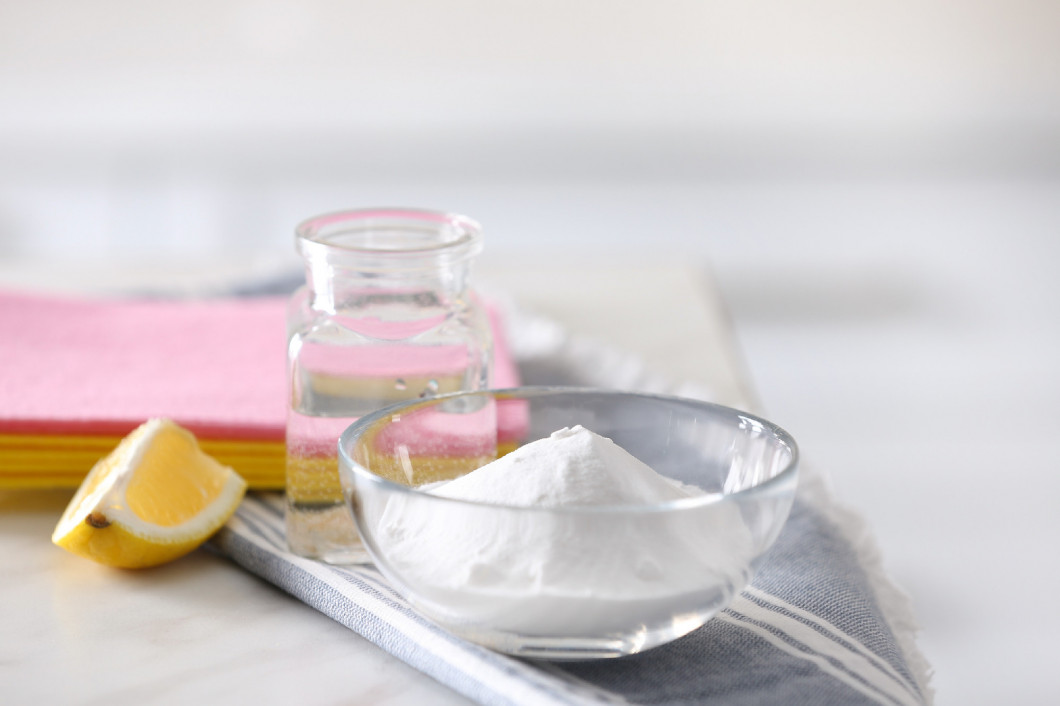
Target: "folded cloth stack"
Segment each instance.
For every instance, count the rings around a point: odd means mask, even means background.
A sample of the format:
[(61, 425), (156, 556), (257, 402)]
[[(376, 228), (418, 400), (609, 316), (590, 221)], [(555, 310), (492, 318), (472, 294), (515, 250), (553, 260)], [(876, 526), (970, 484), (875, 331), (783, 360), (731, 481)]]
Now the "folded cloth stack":
[(70, 298), (3, 291), (0, 295), (0, 357), (5, 374), (0, 379), (0, 488), (76, 487), (97, 460), (109, 453), (126, 434), (151, 417), (168, 417), (194, 432), (206, 452), (238, 471), (253, 488), (282, 488), (284, 483), (285, 369), (285, 303), (281, 297), (199, 300)]
[[(286, 296), (191, 299), (73, 298), (14, 292), (0, 293), (0, 488), (77, 487), (96, 461), (108, 454), (126, 434), (151, 417), (168, 417), (195, 433), (204, 451), (236, 470), (255, 489), (281, 489), (285, 478), (286, 369)], [(517, 385), (516, 370), (502, 342), (496, 346), (493, 383), (497, 386)]]

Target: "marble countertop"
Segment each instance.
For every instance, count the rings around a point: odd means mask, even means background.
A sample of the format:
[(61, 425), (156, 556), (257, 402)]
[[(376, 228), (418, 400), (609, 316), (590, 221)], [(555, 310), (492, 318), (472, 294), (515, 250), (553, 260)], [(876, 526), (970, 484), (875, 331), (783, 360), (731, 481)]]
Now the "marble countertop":
[[(111, 570), (65, 553), (49, 542), (51, 532), (72, 491), (0, 491), (0, 553), (4, 577), (0, 584), (0, 700), (9, 703), (192, 703), (199, 700), (265, 704), (450, 704), (467, 700), (395, 659), (337, 623), (205, 549), (157, 569), (138, 571)], [(518, 304), (558, 322), (572, 332), (627, 350), (667, 375), (705, 385), (724, 403), (750, 407), (737, 355), (727, 344), (729, 337), (713, 335), (728, 323), (712, 285), (701, 272), (683, 267), (636, 268), (638, 287), (630, 288), (633, 266), (589, 267), (549, 265), (485, 269), (481, 278), (510, 294)]]

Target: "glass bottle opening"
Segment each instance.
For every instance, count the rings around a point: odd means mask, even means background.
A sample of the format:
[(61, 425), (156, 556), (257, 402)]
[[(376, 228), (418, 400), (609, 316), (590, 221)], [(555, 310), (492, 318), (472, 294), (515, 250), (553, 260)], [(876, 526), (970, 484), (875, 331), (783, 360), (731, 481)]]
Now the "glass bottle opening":
[(481, 248), (481, 228), (477, 222), (459, 214), (404, 208), (380, 208), (345, 211), (322, 215), (306, 220), (295, 229), (299, 251), (308, 258), (325, 257), (332, 262), (345, 260), (361, 265), (379, 258), (408, 262), (419, 260), (441, 258), (452, 263), (477, 255)]

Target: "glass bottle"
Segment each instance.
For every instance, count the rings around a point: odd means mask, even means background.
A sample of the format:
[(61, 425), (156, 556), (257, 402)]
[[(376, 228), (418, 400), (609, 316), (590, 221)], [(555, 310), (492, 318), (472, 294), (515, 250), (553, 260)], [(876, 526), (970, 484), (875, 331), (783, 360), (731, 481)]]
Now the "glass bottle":
[(288, 311), (288, 416), (286, 438), (286, 529), (289, 548), (295, 554), (335, 563), (354, 563), (367, 560), (348, 509), (344, 508), (337, 464), (337, 440), (342, 431), (361, 415), (400, 400), (487, 387), (493, 345), (488, 320), (469, 287), (469, 270), (483, 243), (479, 224), (461, 215), (411, 209), (374, 209), (339, 212), (309, 219), (296, 228), (296, 245), (306, 264), (306, 284), (293, 294)]

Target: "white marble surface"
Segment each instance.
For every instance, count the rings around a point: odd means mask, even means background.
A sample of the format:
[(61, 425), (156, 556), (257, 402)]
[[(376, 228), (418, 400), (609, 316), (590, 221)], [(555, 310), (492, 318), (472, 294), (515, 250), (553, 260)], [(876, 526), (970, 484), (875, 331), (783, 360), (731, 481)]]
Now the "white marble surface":
[(362, 704), (465, 703), (462, 698), (396, 660), (333, 621), (204, 549), (170, 564), (148, 571), (112, 570), (75, 557), (49, 544), (49, 535), (70, 494), (57, 492), (11, 493), (0, 494), (0, 543), (5, 573), (0, 592), (3, 637), (0, 643), (0, 695), (5, 703), (106, 703), (115, 704), (160, 703)]
[[(465, 702), (463, 698), (399, 662), (352, 632), (204, 549), (168, 565), (145, 571), (111, 570), (68, 554), (50, 544), (49, 536), (71, 492), (0, 492), (0, 700), (6, 703), (193, 703), (197, 701), (269, 704), (444, 704)], [(742, 394), (733, 370), (734, 354), (714, 332), (722, 323), (699, 274), (685, 267), (660, 267), (638, 273), (645, 290), (629, 289), (630, 268), (618, 267), (586, 273), (582, 268), (556, 266), (495, 269), (484, 276), (503, 283), (516, 300), (578, 331), (639, 354), (649, 363), (709, 386), (731, 403), (739, 403)], [(4, 282), (43, 281), (26, 268), (3, 277)], [(60, 289), (76, 288), (77, 282), (66, 278)], [(702, 365), (704, 354), (714, 362)]]

